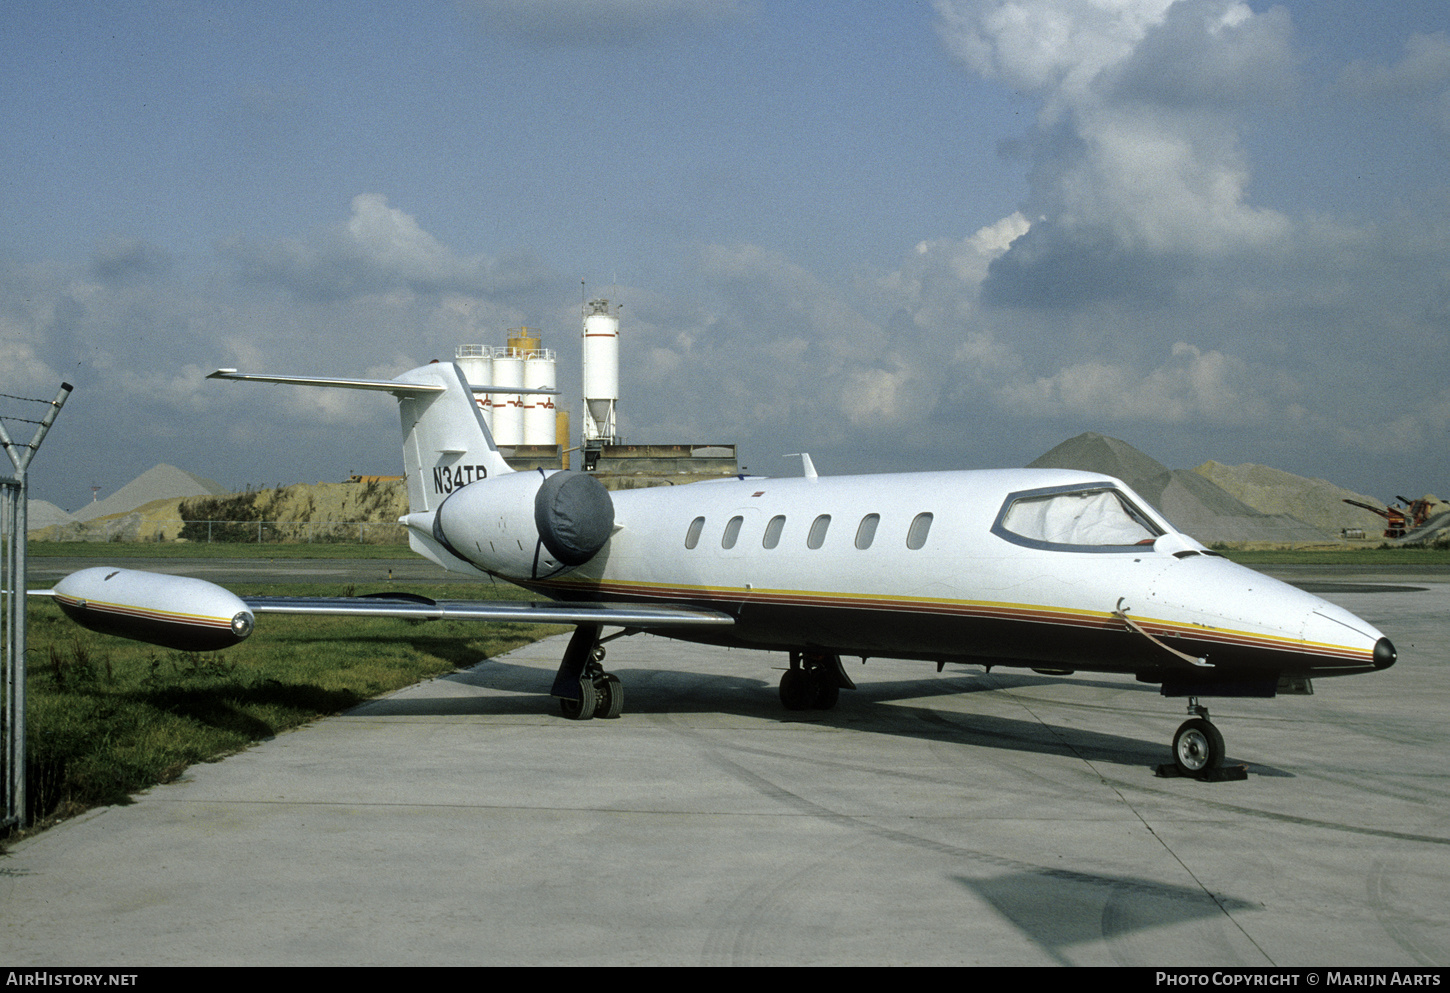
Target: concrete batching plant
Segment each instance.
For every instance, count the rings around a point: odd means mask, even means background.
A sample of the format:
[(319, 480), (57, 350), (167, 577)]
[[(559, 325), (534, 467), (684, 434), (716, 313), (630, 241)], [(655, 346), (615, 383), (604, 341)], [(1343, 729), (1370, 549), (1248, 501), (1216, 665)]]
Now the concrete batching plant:
[[(554, 396), (544, 394), (491, 393), (485, 390), (475, 390), (475, 399), (498, 446), (518, 469), (537, 465), (547, 468), (561, 466), (561, 453), (567, 442), (567, 419), (560, 430)], [(508, 330), (508, 342), (506, 346), (459, 345), (455, 357), (470, 384), (505, 388), (556, 389), (556, 352), (541, 347), (538, 328), (522, 327)]]
[(619, 397), (619, 322), (618, 308), (611, 308), (608, 300), (597, 299), (587, 303), (584, 308), (581, 346), (583, 411), (582, 444), (584, 469), (593, 470), (604, 446), (618, 443), (617, 405)]
[[(582, 469), (608, 477), (654, 477), (660, 479), (684, 479), (733, 474), (738, 470), (734, 445), (625, 444), (619, 430), (617, 408), (620, 397), (620, 307), (603, 298), (586, 302), (582, 309), (581, 358), (583, 414), (580, 443)], [(568, 467), (569, 434), (567, 412), (557, 409), (554, 395), (493, 392), (487, 388), (557, 389), (556, 352), (541, 347), (538, 328), (522, 327), (509, 330), (507, 346), (458, 345), (455, 358), (474, 390), (474, 397), (500, 451), (514, 469)]]

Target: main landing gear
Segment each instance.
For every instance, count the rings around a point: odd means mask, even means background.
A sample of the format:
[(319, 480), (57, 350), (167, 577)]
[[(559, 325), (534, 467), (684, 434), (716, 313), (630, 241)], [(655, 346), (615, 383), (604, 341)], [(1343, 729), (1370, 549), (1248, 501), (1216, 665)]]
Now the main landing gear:
[(1225, 750), (1223, 737), (1215, 725), (1210, 722), (1208, 709), (1200, 705), (1197, 697), (1189, 697), (1188, 711), (1193, 717), (1183, 723), (1174, 734), (1172, 746), (1174, 765), (1161, 767), (1160, 772), (1166, 772), (1171, 768), (1178, 775), (1209, 780), (1238, 779), (1247, 777), (1242, 769), (1228, 770), (1223, 769)]
[(790, 652), (790, 668), (783, 673), (779, 689), (781, 702), (786, 709), (796, 711), (811, 709), (828, 710), (836, 706), (841, 688), (855, 689), (854, 684), (845, 673), (839, 656), (820, 653)]
[(618, 718), (622, 712), (624, 697), (622, 683), (616, 675), (606, 672), (600, 664), (606, 654), (599, 638), (601, 625), (580, 625), (576, 630), (563, 657), (551, 694), (559, 699), (562, 714), (569, 719), (585, 720), (597, 717), (607, 719)]

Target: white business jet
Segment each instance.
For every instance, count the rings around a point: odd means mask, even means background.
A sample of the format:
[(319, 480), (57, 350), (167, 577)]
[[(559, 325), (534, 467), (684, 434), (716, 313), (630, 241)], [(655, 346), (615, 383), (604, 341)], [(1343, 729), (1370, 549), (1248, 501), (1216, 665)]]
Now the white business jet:
[(1077, 471), (1026, 469), (819, 477), (806, 455), (801, 478), (738, 477), (684, 486), (610, 492), (588, 473), (510, 470), (493, 441), (458, 365), (435, 362), (385, 381), (254, 375), (224, 368), (209, 378), (389, 392), (399, 400), (409, 512), (404, 518), (412, 549), (452, 572), (503, 578), (549, 599), (543, 602), (435, 601), (405, 594), (342, 598), (241, 598), (205, 581), (102, 567), (71, 574), (49, 592), (69, 616), (86, 627), (178, 648), (215, 651), (247, 637), (258, 613), (286, 613), (569, 623), (577, 626), (550, 691), (571, 718), (616, 717), (623, 708), (623, 686), (601, 666), (604, 625), (623, 627), (613, 638), (648, 629), (673, 638), (790, 653), (778, 691), (786, 709), (830, 708), (852, 683), (840, 659), (857, 656), (1028, 668), (1056, 675), (1084, 671), (1131, 674), (1187, 701), (1190, 715), (1172, 739), (1173, 761), (1183, 774), (1210, 777), (1223, 763), (1224, 743), (1199, 698), (1303, 692), (1309, 678), (1371, 672), (1394, 665), (1397, 651), (1381, 632), (1346, 610), (1223, 558), (1177, 530), (1113, 477)]

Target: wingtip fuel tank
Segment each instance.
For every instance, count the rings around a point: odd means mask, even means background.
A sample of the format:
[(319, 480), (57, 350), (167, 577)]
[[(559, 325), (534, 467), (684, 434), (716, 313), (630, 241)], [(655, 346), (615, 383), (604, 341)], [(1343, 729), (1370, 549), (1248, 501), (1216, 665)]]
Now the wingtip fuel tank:
[(94, 567), (75, 572), (59, 582), (50, 593), (57, 605), (74, 621), (92, 630), (185, 651), (214, 651), (238, 644), (252, 632), (254, 616), (242, 600), (223, 588), (199, 579), (104, 567)]

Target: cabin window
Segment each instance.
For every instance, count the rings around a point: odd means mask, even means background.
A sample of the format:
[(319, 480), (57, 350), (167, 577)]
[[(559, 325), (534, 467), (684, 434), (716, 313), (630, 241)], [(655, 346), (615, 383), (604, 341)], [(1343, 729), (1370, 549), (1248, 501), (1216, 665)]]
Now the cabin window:
[(868, 549), (871, 545), (880, 520), (880, 514), (868, 514), (861, 521), (855, 539), (855, 546), (862, 550)]
[(1010, 495), (992, 530), (1009, 541), (1034, 547), (1082, 550), (1108, 550), (1150, 544), (1165, 532), (1126, 496), (1110, 486), (1061, 488), (1045, 491), (1031, 491)]
[(685, 547), (688, 549), (694, 549), (697, 545), (705, 523), (705, 518), (702, 516), (694, 519), (689, 526), (685, 539)]
[(929, 512), (917, 514), (913, 520), (908, 531), (906, 544), (909, 549), (917, 550), (923, 547), (926, 542), (933, 520), (933, 514)]
[(728, 521), (723, 533), (721, 545), (723, 549), (730, 549), (734, 547), (738, 538), (743, 522), (743, 516), (735, 516)]
[(773, 517), (769, 522), (764, 532), (763, 545), (764, 549), (773, 549), (778, 546), (786, 519), (783, 515)]
[(817, 517), (812, 524), (807, 539), (807, 546), (811, 549), (819, 549), (823, 545), (832, 516), (823, 514)]

